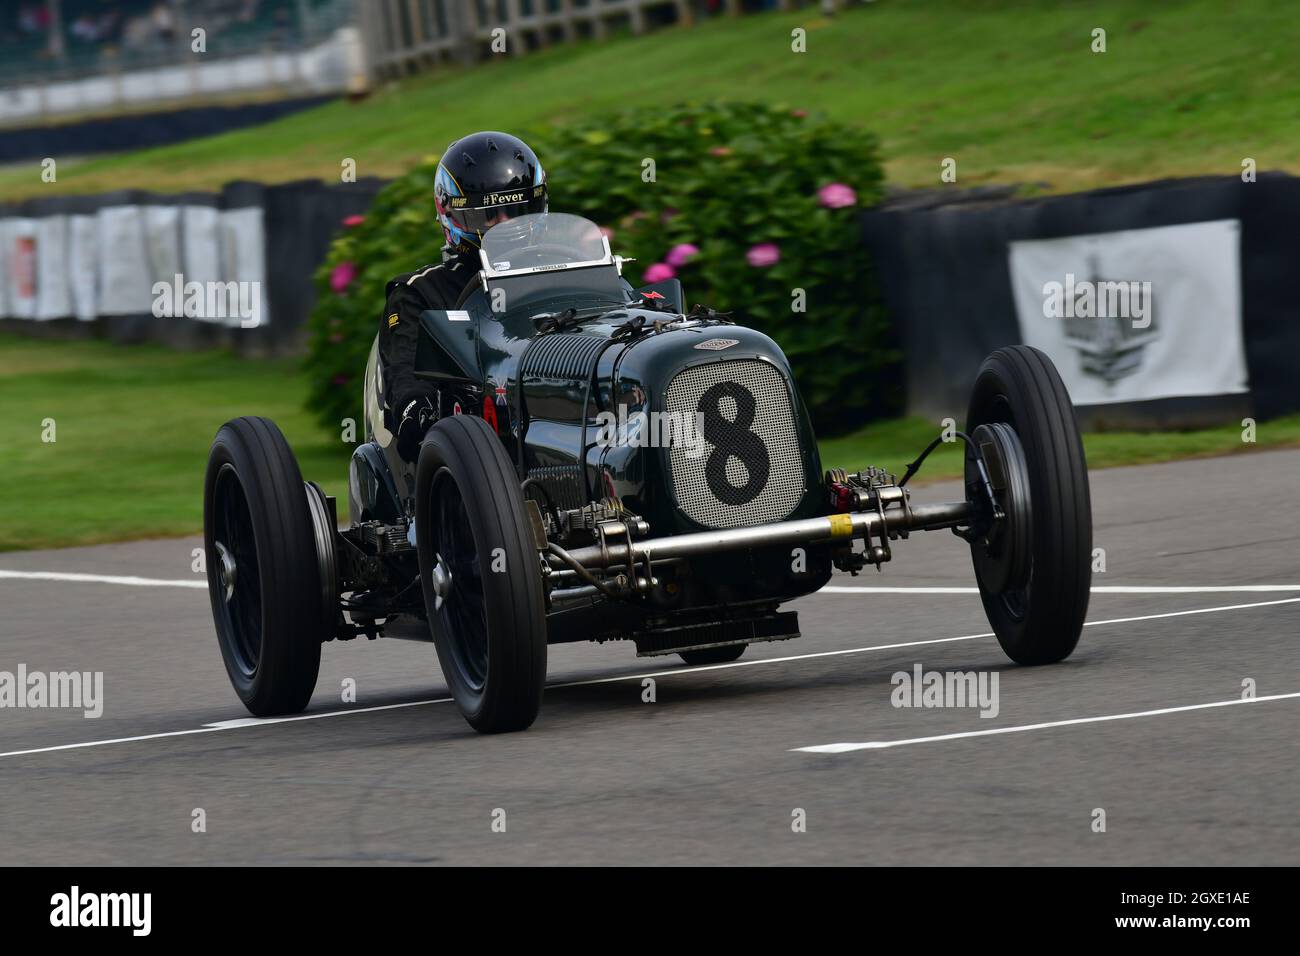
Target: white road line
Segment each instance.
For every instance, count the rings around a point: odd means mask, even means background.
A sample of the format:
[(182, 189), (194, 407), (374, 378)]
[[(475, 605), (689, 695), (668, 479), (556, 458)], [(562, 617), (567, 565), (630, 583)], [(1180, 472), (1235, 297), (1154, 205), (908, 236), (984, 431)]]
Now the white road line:
[[(760, 658), (713, 665), (682, 667), (547, 685), (548, 689), (593, 685), (631, 680), (642, 680), (648, 677), (673, 676), (714, 670), (790, 662), (920, 646), (967, 641), (995, 637), (994, 632), (982, 632), (975, 634), (905, 642), (770, 658)], [(1090, 627), (1153, 620), (1199, 614), (1263, 607), (1284, 604), (1300, 603), (1300, 597), (1272, 601), (1185, 610), (1130, 617), (1085, 622), (1084, 627)]]
[[(548, 690), (655, 678), (672, 677), (715, 670), (791, 662), (912, 647), (974, 640), (993, 637), (992, 631), (984, 633), (786, 656), (691, 667), (670, 667), (659, 670), (551, 684), (546, 685)], [(377, 706), (264, 719), (240, 718), (209, 724), (199, 728), (145, 735), (84, 742), (0, 753), (1, 758), (207, 733), (276, 724), (451, 702), (453, 698), (438, 698)], [(1297, 603), (1300, 598), (1290, 598), (1264, 602), (1194, 609), (1114, 619), (1085, 622), (1084, 627), (1091, 627)]]
[(172, 587), (202, 589), (207, 590), (206, 579), (191, 580), (159, 579), (131, 576), (119, 576), (79, 573), (51, 572), (40, 571), (30, 572), (7, 570), (0, 570), (0, 579), (47, 580), (53, 581), (101, 583), (140, 587)]
[(453, 702), (453, 697), (441, 698), (349, 709), (271, 718), (245, 717), (205, 724), (204, 728), (217, 730), (234, 729), (251, 726), (257, 726), (347, 715), (399, 709), (432, 704)]
[[(1092, 586), (1091, 594), (1163, 594), (1226, 593), (1257, 593), (1300, 592), (1300, 584), (1200, 586)], [(978, 587), (860, 587), (831, 585), (822, 588), (817, 594), (979, 594)]]
[(937, 586), (899, 587), (886, 586), (878, 587), (862, 586), (864, 587), (828, 585), (820, 589), (816, 594), (947, 594), (951, 595), (962, 594), (979, 594), (978, 587)]
[(237, 729), (325, 718), (451, 702), (453, 698), (440, 698), (392, 704), (274, 718), (240, 718), (203, 725), (202, 727), (176, 731), (92, 741), (0, 753), (0, 758), (103, 746), (115, 744), (194, 735)]
[(1134, 622), (1209, 613), (1296, 603), (1300, 603), (1300, 598), (1288, 598), (1278, 600), (1235, 605), (1193, 609), (1097, 621), (1085, 622), (1084, 627)]
[(1291, 699), (1300, 699), (1300, 692), (1246, 699), (1235, 699), (1128, 713), (1068, 719), (1031, 724), (907, 739), (830, 744), (793, 748), (791, 752), (821, 753), (838, 754), (856, 751), (884, 749), (920, 744), (1024, 732), (1068, 726), (1157, 716), (1244, 704), (1252, 704)]
[[(196, 589), (207, 589), (206, 579), (165, 579), (66, 572), (26, 571), (0, 570), (0, 579), (43, 580), (67, 582), (100, 583), (141, 587), (172, 587)], [(1205, 586), (1095, 586), (1090, 590), (1094, 594), (1268, 593), (1279, 592), (1300, 592), (1300, 584), (1262, 584), (1257, 585)], [(938, 586), (861, 587), (830, 585), (821, 589), (817, 594), (916, 594), (937, 595), (978, 594), (978, 587)]]

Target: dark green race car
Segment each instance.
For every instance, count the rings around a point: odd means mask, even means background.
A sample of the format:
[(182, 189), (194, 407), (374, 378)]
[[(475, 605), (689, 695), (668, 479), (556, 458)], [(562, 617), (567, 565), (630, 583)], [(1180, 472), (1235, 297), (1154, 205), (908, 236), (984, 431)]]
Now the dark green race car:
[(980, 369), (964, 429), (949, 436), (966, 444), (965, 499), (950, 503), (914, 504), (905, 485), (940, 437), (898, 478), (874, 469), (822, 472), (814, 432), (783, 352), (770, 338), (703, 307), (687, 311), (676, 279), (634, 290), (621, 278), (622, 263), (595, 225), (577, 216), (544, 212), (509, 220), (484, 235), (481, 273), (454, 310), (425, 312), (417, 370), (437, 385), (439, 419), (429, 430), (414, 466), (399, 457), (382, 400), (384, 371), (373, 349), (365, 386), (365, 440), (352, 454), (348, 526), (340, 530), (335, 502), (302, 476), (284, 437), (269, 419), (241, 418), (222, 426), (210, 453), (205, 489), (205, 533), (210, 596), (225, 664), (239, 697), (255, 716), (302, 711), (314, 690), (322, 642), (366, 636), (433, 640), (451, 692), (471, 726), (483, 732), (515, 731), (531, 725), (540, 708), (548, 643), (629, 640), (640, 655), (679, 654), (689, 665), (731, 662), (751, 643), (800, 637), (797, 614), (780, 606), (825, 586), (835, 569), (852, 572), (890, 560), (894, 542), (917, 530), (951, 529), (967, 541), (989, 620), (1009, 658), (1030, 665), (1068, 657), (1079, 639), (1090, 588), (1091, 520), (1087, 471), (1072, 406), (1056, 370), (1042, 352), (1018, 345), (994, 352)]

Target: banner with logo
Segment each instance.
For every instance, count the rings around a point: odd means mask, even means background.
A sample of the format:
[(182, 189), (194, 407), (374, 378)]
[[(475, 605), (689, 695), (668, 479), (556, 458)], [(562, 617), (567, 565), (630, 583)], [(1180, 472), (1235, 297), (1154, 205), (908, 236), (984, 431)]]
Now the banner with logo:
[(29, 319), (35, 318), (37, 306), (38, 247), (36, 221), (24, 218), (0, 219), (0, 315)]
[(1076, 406), (1195, 396), (1213, 396), (1246, 393), (1249, 387), (1243, 335), (1239, 220), (1230, 219), (1009, 243), (1010, 283), (1023, 342), (1046, 352), (1055, 363)]

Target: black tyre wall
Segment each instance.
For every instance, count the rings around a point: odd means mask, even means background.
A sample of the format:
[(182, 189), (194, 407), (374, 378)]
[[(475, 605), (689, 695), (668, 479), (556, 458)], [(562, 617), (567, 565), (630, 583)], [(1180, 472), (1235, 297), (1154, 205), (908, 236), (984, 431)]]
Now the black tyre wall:
[[(539, 559), (533, 545), (518, 478), (499, 438), (483, 420), (466, 414), (441, 419), (426, 434), (417, 465), (416, 498), (417, 538), (426, 608), (444, 674), (465, 718), (475, 729), (485, 733), (515, 731), (529, 727), (539, 712), (546, 670), (547, 634)], [(427, 535), (432, 509), (430, 497), (435, 477), (445, 467), (462, 495), (478, 556), (483, 584), (488, 646), (488, 673), (484, 686), (477, 690), (461, 678), (453, 659), (452, 635), (446, 632), (435, 606), (430, 574), (435, 557)], [(492, 571), (493, 549), (502, 549), (506, 572)]]
[(1032, 565), (1022, 604), (989, 592), (980, 581), (981, 598), (1001, 645), (1011, 659), (1022, 664), (1053, 663), (1070, 655), (1078, 641), (1089, 602), (1091, 577), (1092, 521), (1087, 466), (1072, 403), (1055, 367), (1044, 353), (1029, 346), (1013, 346), (993, 352), (983, 363), (970, 399), (966, 430), (969, 435), (981, 424), (1004, 421), (1014, 428), (1022, 444), (1029, 473), (1032, 510)]
[[(330, 619), (324, 613), (313, 533), (303, 480), (293, 452), (276, 425), (267, 418), (249, 417), (232, 420), (220, 429), (211, 448), (205, 480), (205, 555), (210, 594), (223, 656), (233, 687), (249, 711), (257, 717), (300, 712), (310, 700), (318, 675), (321, 641), (327, 636)], [(252, 672), (241, 665), (222, 626), (220, 563), (213, 537), (214, 489), (224, 468), (232, 468), (244, 493), (255, 541), (261, 594), (260, 649)]]

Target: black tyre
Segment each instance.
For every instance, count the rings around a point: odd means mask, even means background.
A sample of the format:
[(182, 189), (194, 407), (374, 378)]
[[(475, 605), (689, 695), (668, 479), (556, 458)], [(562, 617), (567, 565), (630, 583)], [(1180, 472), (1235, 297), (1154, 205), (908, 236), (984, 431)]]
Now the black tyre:
[(686, 664), (693, 666), (700, 666), (727, 663), (737, 660), (742, 656), (747, 646), (743, 644), (684, 651), (678, 654)]
[(206, 566), (214, 620), (224, 662), (234, 689), (250, 713), (258, 717), (300, 712), (308, 705), (318, 677), (321, 641), (328, 636), (334, 611), (323, 596), (335, 582), (322, 583), (307, 488), (287, 441), (274, 423), (264, 418), (244, 417), (226, 423), (218, 432), (210, 451), (205, 480), (204, 511)]
[(977, 541), (972, 544), (976, 574), (987, 616), (1006, 655), (1019, 664), (1047, 664), (1065, 659), (1076, 647), (1088, 606), (1091, 576), (1092, 524), (1087, 467), (1072, 404), (1055, 366), (1043, 352), (1027, 346), (1013, 346), (993, 352), (981, 367), (970, 401), (966, 431), (972, 436), (979, 426), (1002, 422), (1012, 427), (1023, 451), (1023, 466), (1029, 485), (1028, 539), (1030, 551), (1028, 565), (1009, 587), (988, 571), (991, 564)]
[(516, 731), (529, 727), (539, 712), (546, 669), (547, 636), (540, 563), (534, 547), (517, 476), (498, 437), (482, 419), (462, 414), (438, 421), (426, 434), (417, 463), (416, 500), (417, 542), (425, 605), (442, 669), (461, 712), (473, 728), (484, 733)]

